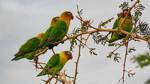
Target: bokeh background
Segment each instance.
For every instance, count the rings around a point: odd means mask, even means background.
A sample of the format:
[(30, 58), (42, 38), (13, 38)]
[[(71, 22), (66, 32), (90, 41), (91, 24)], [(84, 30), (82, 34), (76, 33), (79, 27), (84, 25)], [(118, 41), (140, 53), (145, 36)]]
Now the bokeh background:
[[(62, 12), (66, 10), (71, 11), (76, 16), (76, 9), (77, 3), (84, 11), (83, 17), (86, 19), (91, 19), (95, 22), (92, 24), (96, 27), (98, 23), (102, 21), (112, 17), (116, 18), (118, 13), (121, 11), (118, 7), (123, 1), (131, 1), (129, 0), (0, 0), (0, 54), (1, 52), (0, 61), (0, 83), (3, 84), (43, 84), (43, 80), (42, 82), (41, 79), (45, 79), (48, 77), (36, 77), (39, 71), (36, 71), (34, 65), (27, 60), (23, 59), (19, 61), (11, 61), (14, 55), (19, 49), (20, 45), (30, 38), (41, 32), (44, 32), (49, 27), (50, 21), (52, 17), (57, 16)], [(90, 56), (87, 49), (82, 50), (82, 54), (79, 67), (79, 73), (77, 81), (77, 84), (116, 84), (122, 75), (122, 66), (123, 62), (117, 63), (112, 60), (114, 59), (109, 59), (106, 57), (110, 51), (115, 48), (104, 47), (100, 45), (95, 45), (93, 41), (89, 41), (88, 43), (90, 47), (96, 47), (98, 55), (96, 56)], [(126, 77), (126, 84), (143, 84), (145, 80), (150, 77), (150, 66), (143, 69), (136, 68), (136, 64), (132, 64), (129, 57), (127, 64), (127, 69), (132, 70), (136, 73), (135, 76), (130, 78)], [(64, 69), (70, 75), (74, 75), (74, 70), (75, 62), (77, 54), (77, 48), (75, 48), (73, 54), (74, 58), (65, 65)], [(150, 17), (149, 19), (150, 11), (150, 0), (142, 0), (143, 4), (146, 8), (143, 13), (142, 20), (150, 23)], [(138, 53), (142, 53), (146, 51), (149, 51), (146, 43), (134, 42), (129, 45), (132, 46), (136, 46), (137, 51), (130, 56), (135, 55)], [(65, 42), (65, 44), (61, 44), (54, 50), (57, 52), (69, 49), (69, 42)], [(44, 55), (40, 59), (40, 61), (45, 61), (46, 63), (48, 59), (52, 54), (51, 50)], [(69, 32), (71, 32), (74, 28), (78, 26), (78, 20), (74, 19), (71, 23)], [(125, 48), (122, 48), (119, 52), (123, 53)], [(111, 28), (113, 22), (108, 25), (109, 28)]]

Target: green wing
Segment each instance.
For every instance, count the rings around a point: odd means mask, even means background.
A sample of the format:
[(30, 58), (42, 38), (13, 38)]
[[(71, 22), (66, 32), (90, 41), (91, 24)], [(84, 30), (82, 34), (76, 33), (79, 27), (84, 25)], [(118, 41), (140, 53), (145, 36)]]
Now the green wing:
[(120, 17), (118, 17), (113, 25), (113, 29), (115, 29), (119, 27), (119, 23)]
[(45, 34), (40, 44), (39, 45), (40, 48), (44, 46), (46, 43), (48, 38), (51, 33), (51, 32), (54, 27), (52, 26), (50, 26), (45, 33)]
[(11, 60), (13, 61), (14, 60), (18, 60), (24, 58), (29, 59), (27, 60), (31, 60), (34, 59), (36, 54), (40, 52), (37, 51), (42, 50), (44, 49), (37, 49), (37, 50), (27, 53), (23, 55), (17, 56)]
[[(53, 71), (55, 71), (55, 68), (56, 66), (59, 65), (59, 54), (56, 54), (52, 56), (44, 68), (37, 76), (42, 76), (42, 75), (45, 75), (49, 73), (51, 74)], [(57, 68), (56, 69), (57, 69)], [(52, 70), (51, 69), (52, 69)], [(54, 69), (54, 70), (53, 69)], [(57, 70), (56, 70), (57, 71)], [(51, 71), (52, 71), (52, 72)]]
[[(18, 60), (22, 58), (26, 58), (28, 54), (29, 55), (28, 53), (34, 52), (33, 51), (36, 51), (38, 49), (38, 46), (40, 44), (40, 39), (37, 38), (35, 37), (28, 40), (28, 41), (20, 47), (19, 52), (15, 54), (15, 58), (13, 58), (12, 60)], [(32, 54), (33, 54), (33, 53)], [(31, 54), (30, 55), (31, 55)]]
[[(109, 41), (107, 42), (111, 43), (119, 39), (118, 35), (116, 34), (118, 33), (113, 32), (111, 35), (111, 37)], [(113, 29), (117, 29), (119, 26), (119, 22), (121, 17), (119, 16), (116, 20), (114, 24), (113, 25)]]
[(34, 58), (35, 52), (35, 51), (28, 53), (23, 55), (17, 56), (16, 57), (12, 59), (12, 61), (15, 60), (19, 60), (23, 58), (28, 58), (26, 59), (32, 60)]
[[(121, 25), (121, 28), (126, 31), (129, 32), (131, 32), (133, 26), (132, 17), (130, 16), (127, 17), (125, 21), (122, 25), (119, 23), (123, 22), (121, 21), (125, 19), (124, 18), (120, 16), (119, 16), (117, 20), (115, 22), (113, 26), (113, 29), (115, 29), (119, 27)], [(114, 32), (113, 34), (112, 32), (111, 39), (107, 42), (111, 43), (115, 41), (119, 40), (126, 37), (126, 35), (122, 33), (118, 33)]]
[(66, 23), (64, 21), (60, 20), (57, 21), (55, 27), (54, 25), (52, 29), (51, 27), (48, 31), (48, 33), (45, 38), (45, 42), (42, 43), (43, 48), (44, 47), (49, 46), (50, 49), (54, 46), (53, 43), (57, 42), (63, 39), (67, 33), (68, 32), (68, 28)]
[(127, 18), (125, 22), (122, 26), (123, 30), (128, 31), (126, 32), (131, 32), (133, 25), (132, 18)]
[(59, 64), (59, 54), (56, 54), (52, 56), (48, 62), (45, 67), (47, 68), (51, 68), (54, 67)]
[(59, 20), (56, 24), (54, 28), (52, 29), (51, 33), (48, 38), (48, 41), (52, 42), (51, 43), (59, 41), (63, 39), (64, 38), (68, 31), (67, 25), (64, 21), (60, 20)]
[(19, 51), (19, 52), (23, 53), (22, 54), (31, 52), (37, 49), (40, 42), (41, 41), (37, 38), (33, 38), (29, 40), (23, 45), (22, 45)]

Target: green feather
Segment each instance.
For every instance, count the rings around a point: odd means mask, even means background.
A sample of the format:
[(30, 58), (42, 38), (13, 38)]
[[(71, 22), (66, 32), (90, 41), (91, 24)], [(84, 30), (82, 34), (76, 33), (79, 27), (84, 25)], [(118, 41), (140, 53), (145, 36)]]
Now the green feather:
[[(122, 25), (121, 24), (121, 23), (122, 21), (125, 17), (119, 16), (116, 20), (113, 26), (113, 29), (116, 29), (121, 25), (121, 26), (121, 28), (126, 31), (129, 32), (131, 32), (133, 24), (132, 19), (132, 17), (130, 16), (127, 17), (125, 21)], [(126, 35), (121, 33), (117, 33), (119, 32), (115, 33), (117, 32), (113, 32), (109, 41), (107, 42), (111, 43), (115, 41), (119, 40), (126, 37)]]
[(43, 40), (40, 44), (40, 47), (45, 47), (49, 46), (50, 50), (51, 49), (55, 46), (53, 43), (60, 41), (64, 38), (68, 31), (68, 27), (66, 23), (62, 20), (59, 19), (56, 23), (56, 24), (52, 26), (46, 31), (45, 36)]
[(23, 58), (32, 59), (34, 58), (32, 58), (35, 53), (34, 50), (35, 52), (38, 48), (38, 44), (39, 45), (41, 40), (36, 37), (29, 39), (26, 43), (21, 46), (18, 52), (18, 53), (15, 54), (15, 57), (11, 60), (13, 61), (14, 60), (18, 60)]
[(68, 54), (67, 54), (64, 52), (60, 53), (58, 53), (54, 55), (50, 58), (48, 62), (44, 68), (37, 76), (49, 75), (53, 75), (51, 76), (53, 77), (63, 68), (65, 64), (70, 58), (67, 57), (69, 57)]
[(48, 62), (45, 67), (37, 76), (40, 76), (48, 74), (52, 74), (54, 71), (56, 74), (56, 70), (60, 62), (58, 61), (60, 61), (59, 54), (56, 54), (52, 56)]

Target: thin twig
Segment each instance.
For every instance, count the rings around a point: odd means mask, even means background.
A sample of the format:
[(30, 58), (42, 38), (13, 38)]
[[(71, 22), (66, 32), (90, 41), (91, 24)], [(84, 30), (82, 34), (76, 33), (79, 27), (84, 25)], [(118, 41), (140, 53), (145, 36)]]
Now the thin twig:
[(50, 80), (51, 81), (53, 77), (49, 77), (48, 80), (45, 81), (45, 84), (50, 84)]
[[(83, 32), (80, 33), (72, 36), (67, 36), (69, 37), (65, 38), (62, 40), (58, 42), (52, 43), (55, 45), (59, 45), (57, 44), (62, 43), (70, 39), (80, 37), (78, 36), (89, 34), (87, 35), (92, 34), (98, 32), (120, 32), (129, 36), (136, 39), (134, 39), (135, 41), (137, 39), (138, 41), (138, 39), (141, 40), (148, 42), (148, 40), (147, 39), (140, 36), (136, 34), (130, 33), (123, 30), (114, 29), (106, 28), (97, 28), (94, 30)], [(45, 48), (43, 51), (35, 55), (38, 56), (45, 53), (48, 49), (49, 48)]]
[(47, 47), (45, 48), (41, 51), (42, 50), (37, 51), (40, 52), (34, 56), (37, 57), (42, 54), (46, 53), (46, 51), (50, 48)]
[(120, 45), (114, 49), (111, 53), (113, 53), (125, 44), (122, 44)]
[(52, 47), (52, 51), (55, 56), (55, 52), (53, 48)]
[[(75, 73), (74, 77), (73, 84), (76, 84), (76, 81), (78, 73), (78, 67), (81, 54), (81, 45), (82, 45), (80, 41), (79, 47), (77, 60), (75, 63), (76, 64), (75, 69)], [(82, 36), (80, 36), (80, 39), (82, 39)]]
[(56, 78), (56, 80), (55, 84), (59, 83), (58, 82), (58, 78)]
[(123, 73), (122, 78), (123, 84), (124, 84), (125, 78), (126, 65), (126, 63), (128, 52), (128, 39), (126, 43), (125, 42), (126, 47), (125, 58), (124, 57), (123, 69)]
[(85, 46), (90, 50), (90, 49), (87, 45), (77, 38), (76, 38), (81, 44)]
[(90, 33), (85, 40), (85, 44), (86, 44), (90, 36)]
[(68, 37), (58, 42), (53, 43), (56, 44), (56, 45), (60, 43), (62, 43), (69, 39), (76, 38), (82, 35), (88, 34), (92, 34), (96, 32), (120, 32), (127, 35), (134, 37), (134, 38), (142, 40), (147, 42), (147, 39), (144, 38), (136, 34), (134, 34), (127, 32), (123, 30), (114, 29), (104, 28), (100, 28), (102, 29), (93, 30), (85, 32), (82, 32), (78, 34), (72, 36), (68, 36)]
[[(36, 67), (36, 69), (44, 69), (44, 67), (41, 64), (44, 64), (45, 65), (46, 63), (42, 63), (42, 62), (28, 61), (32, 63), (35, 63), (35, 65), (37, 65)], [(38, 66), (38, 65), (40, 65)], [(39, 66), (41, 66), (39, 67)]]

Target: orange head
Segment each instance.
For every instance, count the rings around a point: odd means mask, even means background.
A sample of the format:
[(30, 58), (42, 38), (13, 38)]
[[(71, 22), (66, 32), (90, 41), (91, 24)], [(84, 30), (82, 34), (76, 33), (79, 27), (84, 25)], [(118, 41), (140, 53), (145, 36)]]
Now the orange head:
[(68, 11), (63, 12), (60, 16), (62, 18), (66, 20), (70, 20), (69, 21), (73, 19), (74, 18), (72, 13)]
[(42, 39), (44, 37), (44, 33), (40, 33), (36, 36), (38, 39)]
[(123, 13), (123, 17), (127, 16), (131, 16), (129, 9), (124, 9), (122, 15)]
[(73, 54), (69, 51), (63, 51), (63, 52), (67, 57), (68, 60), (73, 58), (72, 55)]

